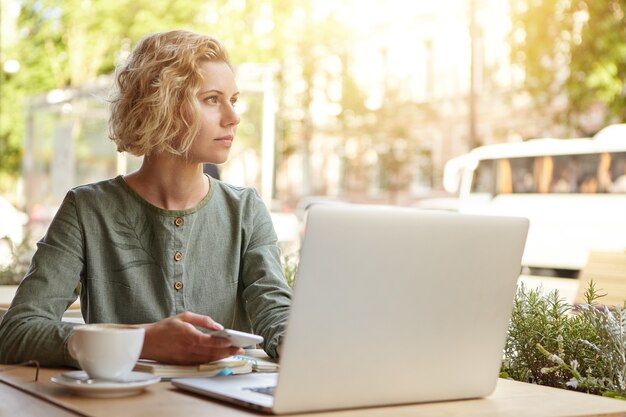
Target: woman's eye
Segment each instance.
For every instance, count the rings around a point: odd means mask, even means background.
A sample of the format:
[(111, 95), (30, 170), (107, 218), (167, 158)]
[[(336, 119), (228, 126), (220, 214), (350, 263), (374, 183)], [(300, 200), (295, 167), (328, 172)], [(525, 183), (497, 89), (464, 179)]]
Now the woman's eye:
[(205, 99), (206, 102), (212, 104), (216, 104), (218, 101), (218, 97), (216, 96), (210, 96)]
[(231, 101), (231, 105), (234, 106), (236, 105), (238, 100), (235, 98), (230, 100)]

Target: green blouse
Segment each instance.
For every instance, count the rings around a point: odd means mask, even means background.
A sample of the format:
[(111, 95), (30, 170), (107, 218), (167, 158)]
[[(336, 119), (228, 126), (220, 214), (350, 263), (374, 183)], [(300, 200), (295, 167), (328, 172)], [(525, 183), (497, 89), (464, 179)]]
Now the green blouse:
[(10, 308), (0, 323), (0, 363), (12, 363), (35, 359), (45, 366), (76, 366), (67, 349), (67, 341), (74, 324), (60, 321), (63, 313), (80, 296), (82, 314), (86, 323), (150, 323), (186, 311), (207, 315), (226, 327), (258, 333), (265, 338), (264, 348), (270, 356), (275, 357), (277, 344), (284, 331), (290, 304), (291, 292), (283, 276), (276, 236), (270, 215), (254, 189), (233, 186), (211, 178), (210, 192), (195, 208), (181, 211), (164, 210), (150, 204), (133, 191), (120, 175), (114, 179), (75, 188), (69, 191), (43, 239), (39, 243), (28, 273), (20, 285)]

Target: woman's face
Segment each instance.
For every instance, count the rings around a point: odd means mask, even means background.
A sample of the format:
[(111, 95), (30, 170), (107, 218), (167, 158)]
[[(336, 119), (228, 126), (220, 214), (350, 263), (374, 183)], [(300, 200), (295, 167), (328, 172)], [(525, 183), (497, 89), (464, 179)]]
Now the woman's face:
[(233, 72), (225, 62), (205, 62), (201, 65), (201, 71), (204, 80), (201, 88), (196, 97), (200, 104), (200, 129), (189, 150), (188, 157), (191, 162), (198, 163), (210, 163), (221, 164), (227, 160), (236, 132), (240, 119), (238, 113), (234, 107), (239, 94)]

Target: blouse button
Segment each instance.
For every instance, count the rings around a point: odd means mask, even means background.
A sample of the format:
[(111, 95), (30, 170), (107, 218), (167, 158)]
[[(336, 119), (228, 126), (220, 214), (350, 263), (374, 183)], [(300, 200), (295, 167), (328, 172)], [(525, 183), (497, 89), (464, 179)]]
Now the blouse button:
[(184, 219), (180, 217), (177, 217), (175, 220), (175, 224), (177, 227), (181, 227), (184, 223)]
[(175, 261), (181, 261), (183, 256), (181, 252), (177, 251), (174, 256)]
[(174, 288), (177, 290), (179, 290), (183, 288), (183, 283), (179, 281), (176, 281), (174, 285)]

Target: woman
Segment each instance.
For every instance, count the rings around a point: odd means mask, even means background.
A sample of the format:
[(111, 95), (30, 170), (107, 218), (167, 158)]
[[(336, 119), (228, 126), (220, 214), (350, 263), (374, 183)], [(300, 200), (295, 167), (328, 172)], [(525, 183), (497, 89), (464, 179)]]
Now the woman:
[(185, 31), (170, 31), (149, 35), (140, 41), (124, 66), (118, 70), (110, 120), (110, 136), (119, 150), (144, 157), (141, 168), (131, 174), (75, 188), (68, 193), (33, 258), (29, 271), (20, 285), (11, 306), (0, 325), (0, 362), (10, 363), (35, 359), (45, 366), (77, 366), (66, 347), (74, 324), (60, 321), (65, 310), (80, 295), (82, 313), (86, 323), (126, 323), (142, 325), (146, 330), (142, 358), (177, 364), (203, 363), (242, 352), (223, 339), (210, 336), (200, 329), (216, 330), (224, 326), (257, 333), (265, 338), (264, 348), (273, 358), (284, 330), (290, 302), (290, 291), (284, 280), (275, 233), (269, 214), (255, 190), (226, 184), (203, 174), (203, 163), (221, 164), (227, 160), (240, 118), (234, 108), (239, 94), (225, 48), (213, 38)]

